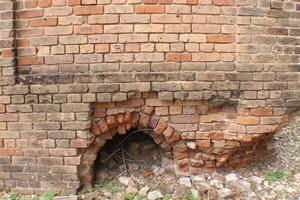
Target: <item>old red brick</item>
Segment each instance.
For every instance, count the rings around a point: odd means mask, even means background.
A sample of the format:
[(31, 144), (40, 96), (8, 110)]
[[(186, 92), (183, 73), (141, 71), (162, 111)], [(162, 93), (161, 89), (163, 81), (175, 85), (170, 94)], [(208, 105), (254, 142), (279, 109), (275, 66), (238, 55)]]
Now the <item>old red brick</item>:
[(206, 148), (211, 146), (211, 141), (209, 140), (198, 140), (200, 139), (196, 140), (196, 144), (198, 148)]
[(58, 20), (57, 18), (40, 18), (42, 19), (38, 18), (40, 19), (34, 19), (30, 20), (29, 25), (31, 27), (42, 27), (53, 26), (57, 26)]
[(192, 54), (190, 53), (169, 53), (167, 54), (166, 55), (166, 61), (169, 62), (184, 62), (191, 61), (192, 59)]
[(41, 17), (43, 16), (43, 11), (42, 9), (38, 9), (36, 10), (26, 10), (20, 11), (16, 13), (16, 18), (19, 19), (27, 19)]
[(109, 128), (107, 124), (105, 119), (101, 119), (98, 123), (98, 125), (102, 133), (104, 133), (109, 131)]
[(157, 125), (154, 129), (154, 132), (158, 134), (162, 134), (163, 132), (167, 127), (167, 123), (164, 121), (160, 120)]
[(218, 140), (223, 138), (223, 133), (220, 131), (212, 131), (214, 132), (210, 132), (210, 138), (214, 140)]
[(150, 118), (150, 116), (146, 114), (143, 114), (143, 112), (140, 116), (139, 122), (139, 126), (144, 127), (142, 128), (148, 127), (149, 122)]
[(73, 148), (87, 148), (89, 144), (89, 141), (86, 139), (74, 139), (76, 140), (71, 140), (70, 143), (70, 147)]
[(0, 156), (20, 156), (24, 153), (23, 152), (21, 148), (0, 148)]
[(101, 132), (99, 127), (97, 123), (94, 122), (93, 124), (92, 122), (91, 129), (92, 134), (97, 135), (99, 135)]
[(223, 6), (227, 6), (234, 5), (235, 4), (235, 0), (213, 0), (213, 4), (216, 5)]
[(237, 116), (236, 121), (237, 124), (244, 125), (254, 125), (259, 124), (259, 117), (247, 116)]
[(76, 15), (92, 15), (103, 14), (103, 6), (99, 5), (98, 6), (92, 5), (94, 6), (76, 6), (74, 9), (75, 16)]
[(117, 127), (118, 124), (116, 119), (115, 116), (111, 115), (113, 116), (107, 116), (106, 118), (107, 124), (110, 128)]
[(136, 5), (135, 8), (135, 12), (141, 14), (157, 14), (164, 13), (165, 7), (161, 5)]
[(212, 43), (233, 43), (235, 39), (236, 38), (232, 35), (218, 34), (210, 34), (208, 35), (207, 36), (207, 42)]
[(254, 109), (250, 109), (250, 115), (259, 116), (271, 116), (272, 114), (272, 110), (274, 109), (270, 108), (252, 108)]

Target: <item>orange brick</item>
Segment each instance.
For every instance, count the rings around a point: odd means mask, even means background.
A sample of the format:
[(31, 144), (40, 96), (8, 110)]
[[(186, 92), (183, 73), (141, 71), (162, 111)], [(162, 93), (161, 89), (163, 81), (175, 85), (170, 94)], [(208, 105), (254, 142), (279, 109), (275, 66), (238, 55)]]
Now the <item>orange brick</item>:
[(213, 0), (213, 4), (216, 5), (223, 6), (227, 6), (234, 5), (235, 4), (235, 0)]
[(38, 3), (37, 0), (26, 0), (25, 3), (25, 8), (33, 8), (37, 7)]
[(237, 124), (244, 125), (254, 125), (259, 124), (259, 119), (258, 117), (248, 116), (237, 116), (236, 121)]
[(13, 57), (14, 55), (14, 51), (11, 49), (7, 49), (9, 50), (2, 50), (0, 54), (0, 56), (1, 54), (3, 58)]
[(95, 47), (95, 51), (98, 53), (104, 53), (109, 52), (109, 44), (96, 44)]
[(158, 0), (158, 3), (161, 4), (172, 4), (173, 0)]
[(190, 53), (168, 53), (166, 56), (166, 61), (171, 62), (176, 61), (174, 62), (178, 62), (183, 61), (181, 62), (191, 61), (192, 59), (192, 54)]
[(143, 3), (146, 4), (155, 4), (159, 1), (157, 0), (144, 0)]
[(164, 13), (165, 9), (165, 7), (161, 5), (136, 5), (135, 8), (135, 12), (141, 14), (157, 14)]
[(39, 9), (37, 10), (30, 10), (20, 11), (16, 13), (16, 18), (19, 19), (27, 19), (31, 18), (42, 17), (43, 15), (43, 10)]
[(4, 113), (5, 111), (5, 106), (4, 105), (0, 105), (0, 113)]
[(71, 6), (80, 5), (81, 4), (81, 0), (68, 0), (68, 5)]
[(18, 65), (34, 65), (43, 64), (44, 62), (44, 58), (40, 57), (35, 57), (31, 56), (33, 57), (20, 57), (18, 60)]
[(53, 26), (57, 26), (57, 20), (58, 22), (57, 18), (43, 18), (41, 19), (34, 19), (30, 20), (29, 25), (31, 27), (42, 27)]
[(77, 6), (79, 7), (75, 7), (74, 12), (75, 15), (90, 15), (103, 14), (103, 6)]
[(195, 5), (198, 4), (198, 0), (187, 0), (187, 4), (191, 5)]
[(211, 141), (209, 140), (196, 140), (196, 146), (199, 148), (206, 148), (211, 146)]
[(216, 140), (224, 138), (223, 137), (223, 133), (220, 131), (213, 131), (215, 132), (210, 132), (210, 138)]
[(207, 35), (207, 42), (212, 43), (233, 43), (235, 39), (235, 37), (231, 35), (217, 34), (209, 34), (211, 35)]
[(18, 156), (22, 155), (22, 149), (20, 148), (1, 148), (0, 151), (0, 156)]
[(44, 8), (50, 7), (52, 4), (52, 0), (38, 0), (38, 3), (39, 7)]

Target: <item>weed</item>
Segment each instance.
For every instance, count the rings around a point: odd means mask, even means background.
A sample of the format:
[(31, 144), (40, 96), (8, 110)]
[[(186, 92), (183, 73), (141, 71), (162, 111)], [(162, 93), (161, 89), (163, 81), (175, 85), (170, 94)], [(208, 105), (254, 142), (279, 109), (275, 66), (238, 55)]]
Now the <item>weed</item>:
[(124, 199), (127, 200), (143, 200), (147, 198), (141, 196), (137, 194), (127, 194), (126, 192)]
[(115, 181), (107, 180), (107, 179), (105, 180), (100, 181), (102, 182), (97, 182), (95, 186), (96, 188), (103, 189), (107, 190), (113, 193), (113, 194), (121, 191), (121, 189), (118, 183)]
[(279, 181), (280, 180), (286, 175), (285, 172), (280, 170), (275, 170), (277, 171), (269, 172), (266, 174), (266, 180), (267, 180), (269, 184), (271, 184), (275, 181)]
[(40, 199), (43, 200), (53, 200), (55, 196), (56, 192), (54, 191), (48, 191), (46, 192), (42, 195)]
[(6, 200), (18, 200), (18, 197), (16, 193), (12, 192), (11, 192), (7, 194), (6, 194), (3, 199)]

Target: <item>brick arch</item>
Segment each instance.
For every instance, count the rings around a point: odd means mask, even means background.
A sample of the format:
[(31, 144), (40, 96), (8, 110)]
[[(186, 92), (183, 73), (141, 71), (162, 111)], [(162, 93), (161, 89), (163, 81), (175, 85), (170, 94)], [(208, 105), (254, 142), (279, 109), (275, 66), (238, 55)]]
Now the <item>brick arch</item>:
[(132, 129), (137, 129), (141, 130), (146, 129), (150, 131), (149, 135), (153, 140), (157, 144), (164, 150), (166, 151), (166, 156), (173, 159), (173, 146), (181, 140), (181, 134), (173, 128), (168, 126), (167, 122), (161, 119), (154, 114), (154, 107), (143, 107), (140, 111), (124, 112), (110, 115), (100, 118), (94, 118), (90, 130), (92, 136), (90, 144), (84, 151), (82, 155), (81, 163), (79, 167), (79, 177), (81, 185), (91, 185), (93, 181), (94, 173), (94, 163), (97, 157), (98, 153), (108, 140), (111, 140), (117, 134), (121, 135), (125, 134)]

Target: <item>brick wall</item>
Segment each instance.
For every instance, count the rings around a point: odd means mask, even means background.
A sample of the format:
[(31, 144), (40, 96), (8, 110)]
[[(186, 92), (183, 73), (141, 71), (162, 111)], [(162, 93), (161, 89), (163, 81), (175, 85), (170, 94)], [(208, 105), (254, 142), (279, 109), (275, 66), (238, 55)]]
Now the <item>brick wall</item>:
[[(133, 126), (152, 128), (157, 143), (164, 143), (163, 147), (170, 146), (175, 165), (175, 172), (179, 175), (184, 175), (211, 171), (219, 167), (232, 168), (244, 165), (271, 150), (272, 135), (287, 121), (289, 115), (300, 107), (299, 29), (300, 5), (299, 0), (258, 0), (254, 1), (236, 0), (24, 0), (17, 1), (0, 0), (0, 187), (24, 193), (41, 192), (48, 189), (76, 191), (82, 183), (90, 183), (92, 178), (91, 166), (96, 153), (106, 140), (111, 138), (117, 128), (119, 132)], [(119, 121), (113, 125), (112, 119)]]

